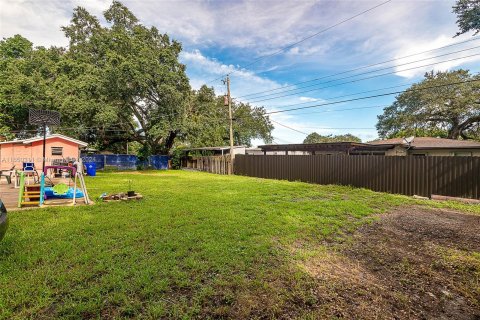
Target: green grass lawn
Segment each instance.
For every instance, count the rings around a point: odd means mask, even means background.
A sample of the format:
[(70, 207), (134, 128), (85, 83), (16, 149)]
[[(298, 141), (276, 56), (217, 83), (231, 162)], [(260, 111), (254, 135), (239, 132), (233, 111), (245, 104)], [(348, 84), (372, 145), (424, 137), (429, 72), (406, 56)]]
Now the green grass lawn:
[(210, 318), (227, 317), (274, 318), (280, 316), (302, 317), (308, 314), (317, 302), (311, 279), (294, 261), (304, 258), (291, 247), (302, 245), (301, 255), (316, 255), (329, 242), (347, 240), (349, 231), (389, 208), (413, 201), (408, 198), (346, 187), (313, 185), (302, 183), (178, 171), (107, 173), (86, 180), (92, 199), (102, 193), (127, 191), (129, 179), (134, 189), (144, 195), (144, 200), (136, 202), (101, 203), (91, 206), (51, 208), (10, 212), (10, 228), (0, 246), (0, 319), (43, 318), (160, 318)]

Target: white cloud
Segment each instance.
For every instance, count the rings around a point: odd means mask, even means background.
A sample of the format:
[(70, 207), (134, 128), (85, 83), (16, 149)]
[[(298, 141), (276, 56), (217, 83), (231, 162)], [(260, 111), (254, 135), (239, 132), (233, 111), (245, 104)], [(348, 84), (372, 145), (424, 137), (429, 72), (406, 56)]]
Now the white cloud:
[(126, 1), (125, 4), (144, 21), (156, 26), (162, 31), (166, 31), (185, 41), (202, 46), (214, 43), (219, 47), (258, 48), (258, 52), (268, 48), (276, 48), (294, 41), (297, 35), (296, 28), (306, 23), (299, 24), (303, 20), (307, 20), (307, 16), (311, 8), (315, 6), (317, 1), (287, 1), (283, 2), (271, 0), (264, 1), (242, 1), (230, 2), (208, 1), (163, 1), (159, 2), (139, 1)]
[[(171, 1), (123, 0), (124, 4), (146, 25), (152, 25), (185, 43), (186, 50), (213, 48), (220, 50), (238, 48), (235, 58), (243, 57), (248, 62), (263, 54), (271, 54), (288, 45), (375, 5), (378, 1), (278, 1), (274, 0), (225, 2), (213, 1)], [(407, 52), (415, 51), (438, 44), (456, 41), (450, 38), (456, 31), (455, 19), (450, 10), (454, 0), (446, 1), (394, 1), (290, 48), (285, 54), (266, 59), (252, 67), (267, 70), (262, 72), (278, 71), (287, 67), (296, 68), (295, 64), (308, 63), (313, 71), (326, 66), (347, 68), (403, 55)], [(67, 41), (60, 30), (61, 26), (67, 24), (75, 6), (82, 5), (99, 18), (110, 4), (110, 0), (52, 0), (42, 1), (0, 0), (1, 7), (0, 16), (1, 37), (7, 37), (19, 32), (38, 45), (66, 45)], [(415, 76), (425, 71), (398, 73), (398, 75), (408, 77)], [(458, 66), (459, 62), (445, 65), (440, 68)], [(277, 64), (273, 68), (271, 62)]]
[[(424, 74), (425, 72), (433, 69), (442, 71), (451, 69), (462, 65), (468, 62), (480, 61), (480, 56), (472, 57), (441, 63), (443, 61), (466, 57), (471, 55), (480, 53), (480, 49), (470, 50), (436, 58), (434, 57), (467, 49), (480, 45), (478, 40), (473, 42), (468, 42), (462, 45), (449, 47), (441, 50), (437, 50), (421, 54), (398, 60), (396, 62), (395, 70), (397, 75), (407, 78), (412, 78), (416, 76)], [(470, 36), (466, 35), (456, 38), (448, 37), (450, 36), (441, 35), (434, 40), (427, 42), (422, 42), (418, 41), (413, 43), (408, 47), (401, 48), (397, 53), (395, 59), (442, 47), (470, 39)], [(429, 64), (434, 64), (436, 65), (414, 69), (413, 68)], [(399, 64), (407, 64), (402, 66)]]
[(61, 26), (67, 25), (71, 18), (74, 8), (78, 6), (83, 6), (91, 13), (98, 16), (109, 6), (110, 1), (104, 0), (56, 0), (38, 1), (16, 0), (0, 0), (0, 37), (10, 37), (16, 34), (20, 34), (30, 40), (37, 46), (44, 46), (48, 47), (52, 45), (61, 46), (65, 46), (69, 43), (61, 30)]
[(294, 47), (289, 50), (288, 51), (289, 54), (295, 55), (299, 54), (300, 50), (300, 48), (298, 47)]
[(309, 97), (305, 97), (301, 96), (300, 98), (299, 96), (299, 100), (303, 102), (311, 102), (318, 101), (318, 99), (316, 98)]
[(306, 45), (302, 46), (297, 46), (293, 47), (287, 51), (286, 52), (286, 56), (292, 56), (290, 57), (301, 56), (306, 57), (314, 55), (318, 57), (327, 53), (327, 51), (331, 48), (331, 44), (326, 44), (322, 45), (316, 45), (310, 46)]
[[(197, 89), (204, 84), (206, 79), (214, 79), (227, 74), (231, 74), (232, 83), (231, 88), (232, 96), (236, 97), (248, 94), (255, 91), (264, 90), (269, 90), (282, 86), (274, 81), (255, 75), (253, 72), (238, 68), (237, 66), (224, 64), (216, 60), (208, 58), (201, 53), (200, 50), (195, 50), (190, 52), (186, 51), (182, 52), (180, 56), (181, 61), (188, 65), (187, 71), (189, 74), (193, 88)], [(220, 79), (214, 82), (206, 85), (212, 85), (220, 92), (224, 91), (224, 87), (220, 83)]]

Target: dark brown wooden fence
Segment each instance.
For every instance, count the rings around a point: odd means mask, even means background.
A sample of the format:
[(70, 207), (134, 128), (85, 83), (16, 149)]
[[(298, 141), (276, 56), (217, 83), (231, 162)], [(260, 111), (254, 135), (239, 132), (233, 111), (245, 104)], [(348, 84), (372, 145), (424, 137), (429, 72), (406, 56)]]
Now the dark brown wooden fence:
[(332, 155), (301, 156), (297, 155), (237, 155), (235, 159), (235, 174), (255, 177), (326, 184), (350, 185), (357, 187), (362, 187), (377, 191), (408, 195), (417, 195), (429, 197), (433, 194), (447, 196), (480, 199), (480, 157), (441, 157), (409, 156), (405, 157), (393, 156), (358, 155), (360, 156)]
[(191, 169), (213, 173), (220, 174), (229, 174), (230, 164), (230, 156), (205, 156), (201, 157), (186, 158), (182, 160), (182, 168)]

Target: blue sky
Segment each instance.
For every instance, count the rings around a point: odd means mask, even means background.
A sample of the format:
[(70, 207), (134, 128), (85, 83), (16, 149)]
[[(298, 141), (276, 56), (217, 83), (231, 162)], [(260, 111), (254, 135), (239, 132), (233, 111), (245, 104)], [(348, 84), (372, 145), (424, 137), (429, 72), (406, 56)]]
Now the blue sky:
[[(338, 100), (333, 98), (365, 91), (409, 84), (420, 80), (425, 71), (464, 68), (479, 72), (480, 56), (442, 63), (446, 60), (480, 53), (479, 48), (438, 58), (431, 57), (480, 46), (480, 41), (473, 41), (362, 70), (357, 73), (392, 67), (377, 73), (395, 72), (390, 75), (342, 85), (331, 85), (368, 76), (362, 76), (326, 84), (321, 83), (354, 74), (350, 73), (324, 79), (310, 84), (320, 83), (318, 86), (305, 89), (318, 89), (307, 92), (301, 90), (286, 92), (289, 96), (263, 101), (266, 97), (246, 95), (329, 75), (363, 66), (420, 52), (471, 39), (473, 34), (453, 38), (457, 28), (452, 10), (453, 0), (411, 1), (395, 0), (276, 55), (248, 67), (242, 68), (260, 56), (269, 54), (378, 4), (384, 1), (178, 1), (129, 0), (123, 2), (145, 25), (154, 26), (183, 43), (182, 62), (186, 64), (192, 87), (195, 88), (228, 72), (235, 71), (231, 76), (232, 97), (264, 106), (270, 111), (280, 110), (285, 106), (302, 103), (298, 107)], [(8, 37), (18, 33), (28, 38), (36, 45), (67, 45), (59, 26), (68, 24), (73, 8), (80, 5), (99, 17), (111, 1), (43, 0), (39, 1), (0, 0), (0, 37)], [(394, 101), (394, 95), (380, 98), (370, 99), (272, 115), (272, 119), (304, 133), (339, 134), (352, 133), (367, 141), (377, 138), (375, 125), (382, 108)], [(273, 134), (276, 143), (301, 143), (306, 135), (275, 124)], [(208, 85), (215, 87), (217, 94), (224, 94), (225, 88), (218, 79)], [(405, 69), (434, 63), (434, 66), (401, 72)], [(371, 92), (377, 94), (405, 89), (406, 87)], [(424, 58), (422, 62), (406, 64)], [(300, 84), (287, 89), (300, 88)], [(365, 109), (338, 111), (353, 108)]]

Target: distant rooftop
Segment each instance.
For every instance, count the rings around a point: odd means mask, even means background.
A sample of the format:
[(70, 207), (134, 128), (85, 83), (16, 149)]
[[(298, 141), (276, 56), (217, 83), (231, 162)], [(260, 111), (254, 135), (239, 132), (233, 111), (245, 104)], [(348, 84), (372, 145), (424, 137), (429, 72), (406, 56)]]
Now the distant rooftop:
[(369, 142), (369, 144), (374, 145), (401, 145), (406, 147), (409, 146), (415, 149), (449, 149), (454, 148), (471, 149), (475, 149), (480, 148), (480, 142), (471, 140), (461, 140), (440, 138), (430, 137), (413, 137), (410, 143), (404, 138), (398, 138), (379, 140)]
[(353, 149), (358, 150), (378, 150), (380, 149), (385, 150), (394, 147), (391, 145), (372, 145), (367, 143), (349, 142), (327, 142), (323, 143), (301, 144), (282, 144), (262, 145), (258, 147), (265, 151), (325, 151), (346, 152)]

